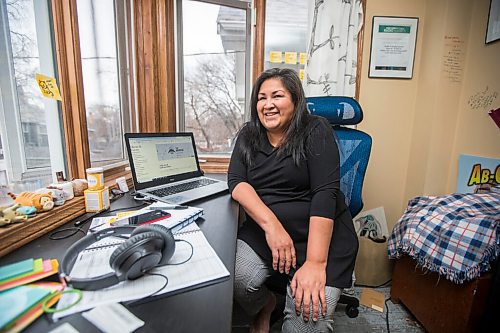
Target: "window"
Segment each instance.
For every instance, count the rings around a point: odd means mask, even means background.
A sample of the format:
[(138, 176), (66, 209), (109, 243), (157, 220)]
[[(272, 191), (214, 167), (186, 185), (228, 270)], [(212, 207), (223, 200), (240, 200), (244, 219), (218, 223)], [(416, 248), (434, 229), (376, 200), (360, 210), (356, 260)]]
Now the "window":
[[(301, 80), (304, 67), (304, 63), (300, 61), (300, 54), (305, 54), (307, 50), (308, 8), (308, 0), (297, 0), (292, 2), (288, 0), (266, 0), (266, 7), (265, 32), (264, 59), (264, 70), (275, 67), (295, 69), (301, 76)], [(287, 55), (296, 55), (290, 57)]]
[(183, 131), (190, 131), (194, 133), (199, 155), (228, 155), (232, 150), (233, 140), (244, 121), (249, 98), (250, 82), (250, 28), (251, 14), (249, 2), (229, 0), (221, 1), (201, 1), (177, 0), (178, 19), (178, 73), (178, 130)]
[(124, 132), (131, 130), (130, 119), (130, 109), (129, 90), (128, 86), (130, 69), (127, 53), (128, 42), (127, 33), (127, 24), (124, 1), (102, 0), (77, 0), (78, 21), (84, 94), (91, 166), (98, 166), (108, 165), (125, 160), (126, 156), (123, 139)]
[(34, 190), (47, 185), (55, 179), (55, 172), (65, 170), (59, 108), (55, 100), (44, 98), (40, 92), (35, 79), (35, 72), (55, 77), (53, 47), (48, 2), (31, 0), (0, 0), (0, 14), (2, 24), (0, 34), (0, 87), (1, 94), (0, 113), (0, 134), (3, 150), (0, 156), (0, 185), (9, 185), (12, 191)]

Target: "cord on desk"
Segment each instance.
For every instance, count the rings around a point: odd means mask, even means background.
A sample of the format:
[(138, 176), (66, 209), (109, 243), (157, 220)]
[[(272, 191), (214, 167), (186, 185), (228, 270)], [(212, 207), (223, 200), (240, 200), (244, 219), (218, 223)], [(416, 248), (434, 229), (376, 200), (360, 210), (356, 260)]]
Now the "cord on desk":
[(146, 298), (154, 296), (160, 292), (167, 287), (169, 280), (167, 276), (159, 273), (153, 273), (145, 271), (146, 272), (143, 272), (144, 275), (159, 276), (164, 278), (165, 280), (165, 282), (163, 286), (162, 287), (151, 294), (144, 297), (140, 299), (126, 302), (122, 303), (127, 306), (133, 306), (138, 303), (140, 302), (141, 303), (144, 301), (143, 298)]
[(184, 242), (188, 244), (191, 248), (191, 253), (189, 257), (185, 260), (181, 262), (175, 263), (168, 263), (164, 266), (176, 265), (180, 265), (185, 263), (189, 261), (193, 256), (194, 252), (194, 248), (192, 244), (189, 241), (181, 239), (176, 239), (175, 242)]
[[(49, 239), (52, 240), (60, 240), (68, 238), (74, 235), (79, 232), (82, 232), (86, 236), (86, 232), (82, 229), (78, 227), (69, 227), (67, 228), (61, 229), (53, 232), (49, 235)], [(58, 237), (59, 234), (63, 234), (59, 236)]]

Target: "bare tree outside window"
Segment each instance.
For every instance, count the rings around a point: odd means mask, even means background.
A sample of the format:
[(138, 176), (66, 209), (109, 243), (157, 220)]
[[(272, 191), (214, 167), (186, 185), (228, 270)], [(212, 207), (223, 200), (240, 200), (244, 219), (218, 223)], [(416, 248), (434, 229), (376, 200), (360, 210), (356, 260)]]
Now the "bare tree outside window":
[(219, 4), (211, 2), (184, 0), (178, 0), (178, 5), (182, 7), (182, 33), (180, 37), (182, 45), (182, 68), (179, 84), (183, 93), (179, 96), (180, 106), (180, 130), (188, 131), (194, 133), (198, 151), (202, 155), (221, 155), (228, 156), (232, 150), (235, 137), (245, 121), (245, 108), (249, 85), (247, 81), (250, 76), (249, 60), (250, 56), (250, 10), (247, 2), (233, 0), (223, 1)]
[(116, 24), (114, 4), (114, 0), (77, 0), (77, 6), (84, 91), (91, 164), (95, 166), (105, 165), (124, 159), (122, 111), (120, 105), (120, 90)]
[(26, 163), (28, 168), (50, 167), (50, 160), (46, 126), (45, 124), (44, 107), (43, 101), (35, 80), (35, 73), (40, 71), (40, 66), (32, 0), (11, 0), (6, 2), (9, 25), (10, 38), (17, 96), (19, 111), (19, 115), (22, 127), (22, 135), (24, 143)]
[(238, 101), (236, 95), (236, 82), (234, 54), (204, 56), (195, 68), (186, 73), (185, 78), (184, 104), (185, 106), (186, 130), (194, 132), (198, 146), (199, 151), (205, 153), (226, 153), (231, 151), (232, 141), (243, 122), (243, 114), (242, 105), (244, 101)]

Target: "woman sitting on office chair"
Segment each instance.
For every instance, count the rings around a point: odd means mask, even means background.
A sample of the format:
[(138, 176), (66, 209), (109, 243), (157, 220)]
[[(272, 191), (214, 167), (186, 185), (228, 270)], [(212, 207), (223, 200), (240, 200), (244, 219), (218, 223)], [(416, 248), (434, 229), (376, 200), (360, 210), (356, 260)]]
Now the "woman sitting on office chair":
[(276, 297), (264, 284), (274, 271), (290, 276), (287, 291), (283, 332), (327, 332), (333, 330), (333, 313), (343, 288), (350, 287), (358, 247), (358, 243), (351, 217), (340, 188), (340, 166), (338, 149), (330, 126), (324, 119), (309, 114), (300, 80), (294, 70), (274, 68), (263, 72), (254, 85), (251, 98), (251, 120), (240, 130), (232, 156), (228, 173), (228, 183), (232, 196), (246, 211), (246, 220), (238, 233), (235, 275), (235, 298), (248, 313), (255, 316), (251, 330), (255, 332), (268, 332), (270, 316), (276, 304)]

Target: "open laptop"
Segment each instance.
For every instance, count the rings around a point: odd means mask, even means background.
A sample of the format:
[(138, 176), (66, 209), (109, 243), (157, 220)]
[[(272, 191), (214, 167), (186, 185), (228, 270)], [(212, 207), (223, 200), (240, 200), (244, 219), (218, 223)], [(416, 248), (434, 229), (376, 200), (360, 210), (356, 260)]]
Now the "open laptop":
[(182, 204), (228, 190), (227, 182), (204, 177), (200, 168), (193, 133), (125, 133), (125, 140), (135, 188), (136, 192), (160, 201), (173, 204)]

